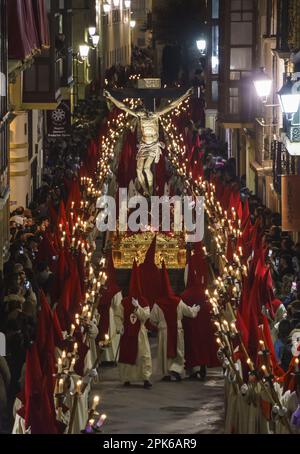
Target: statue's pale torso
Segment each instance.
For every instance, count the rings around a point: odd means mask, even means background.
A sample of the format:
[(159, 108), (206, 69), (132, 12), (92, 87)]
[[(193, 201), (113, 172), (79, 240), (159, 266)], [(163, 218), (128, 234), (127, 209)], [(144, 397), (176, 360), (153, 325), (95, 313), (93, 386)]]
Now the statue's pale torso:
[(140, 125), (143, 144), (144, 143), (148, 145), (158, 142), (159, 138), (159, 124), (158, 117), (156, 116), (152, 116), (151, 118), (142, 116), (140, 116)]

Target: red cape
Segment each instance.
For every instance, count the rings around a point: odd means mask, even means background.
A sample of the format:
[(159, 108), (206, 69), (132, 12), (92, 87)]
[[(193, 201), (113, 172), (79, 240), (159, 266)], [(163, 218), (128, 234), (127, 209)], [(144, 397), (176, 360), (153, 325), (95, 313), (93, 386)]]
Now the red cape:
[(214, 333), (214, 328), (212, 323), (209, 305), (205, 300), (202, 287), (195, 286), (185, 290), (182, 294), (181, 297), (184, 303), (191, 307), (194, 305), (200, 305), (201, 309), (196, 319), (184, 318), (183, 323), (185, 343), (185, 352), (186, 368), (190, 369), (197, 366), (205, 365), (212, 368), (215, 367), (219, 367), (219, 361), (217, 358), (217, 348), (216, 339)]

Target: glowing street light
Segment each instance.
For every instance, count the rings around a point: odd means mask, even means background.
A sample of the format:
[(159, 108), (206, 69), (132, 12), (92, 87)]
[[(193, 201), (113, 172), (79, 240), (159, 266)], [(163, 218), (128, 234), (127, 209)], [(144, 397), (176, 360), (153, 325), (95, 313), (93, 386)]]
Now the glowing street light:
[(96, 27), (92, 26), (88, 28), (88, 30), (90, 37), (94, 36), (96, 32)]
[(288, 120), (292, 120), (295, 113), (298, 111), (300, 103), (300, 93), (297, 89), (299, 88), (299, 83), (292, 81), (291, 77), (288, 77), (285, 83), (278, 93), (280, 104), (282, 111), (287, 117)]
[(136, 27), (136, 20), (131, 20), (130, 22), (130, 26), (132, 29)]
[(95, 34), (91, 37), (93, 45), (95, 47), (99, 46), (98, 45), (100, 40), (100, 36), (98, 34)]
[(205, 55), (207, 46), (207, 43), (205, 39), (200, 39), (196, 41), (196, 44), (198, 49), (202, 55)]
[(109, 3), (104, 3), (103, 6), (103, 10), (105, 14), (108, 14), (110, 11), (111, 7)]
[(89, 52), (90, 47), (87, 45), (84, 44), (79, 46), (79, 54), (82, 60), (86, 60), (88, 58)]
[(124, 2), (125, 8), (129, 9), (131, 5), (131, 0), (125, 0)]
[(264, 68), (261, 68), (259, 72), (253, 81), (258, 97), (261, 98), (263, 103), (266, 103), (269, 96), (271, 92), (272, 86), (272, 81), (266, 74)]

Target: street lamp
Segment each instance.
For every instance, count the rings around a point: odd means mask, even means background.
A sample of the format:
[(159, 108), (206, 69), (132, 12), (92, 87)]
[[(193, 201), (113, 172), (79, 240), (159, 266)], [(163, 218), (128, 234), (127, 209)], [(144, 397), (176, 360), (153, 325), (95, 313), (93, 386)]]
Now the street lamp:
[(290, 122), (293, 118), (295, 113), (298, 111), (300, 103), (300, 94), (297, 90), (299, 84), (295, 83), (295, 81), (292, 81), (291, 77), (288, 77), (285, 83), (278, 93), (280, 104), (282, 111)]
[(136, 20), (130, 20), (130, 26), (132, 29), (136, 27)]
[(264, 68), (260, 68), (259, 72), (253, 81), (258, 97), (261, 98), (263, 103), (265, 104), (271, 92), (272, 84), (272, 80), (266, 75), (265, 70)]
[(91, 38), (93, 45), (93, 46), (95, 49), (98, 45), (100, 40), (100, 36), (98, 34), (94, 34)]
[(84, 44), (79, 46), (79, 54), (82, 60), (87, 60), (89, 53), (89, 49), (90, 49), (89, 45)]
[(92, 26), (90, 28), (89, 26), (88, 33), (89, 31), (89, 36), (92, 37), (95, 35), (96, 31), (96, 27)]
[(103, 6), (103, 10), (105, 14), (108, 14), (110, 11), (111, 7), (109, 3), (104, 3)]
[(131, 5), (131, 0), (125, 0), (124, 2), (125, 8), (129, 9)]
[(202, 39), (197, 40), (196, 43), (198, 49), (202, 55), (205, 55), (206, 53), (207, 44), (206, 40), (202, 38)]

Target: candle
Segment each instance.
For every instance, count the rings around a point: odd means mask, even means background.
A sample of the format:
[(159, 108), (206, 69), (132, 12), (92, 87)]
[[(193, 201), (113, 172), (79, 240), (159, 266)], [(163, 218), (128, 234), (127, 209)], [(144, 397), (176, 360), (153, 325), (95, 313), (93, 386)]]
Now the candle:
[(218, 330), (219, 332), (221, 328), (221, 327), (220, 323), (216, 321), (214, 323)]
[(295, 372), (298, 373), (299, 373), (299, 360), (297, 357), (295, 360)]
[(217, 344), (221, 347), (219, 348), (224, 348), (224, 344), (222, 342), (220, 338), (217, 338), (216, 340)]
[(102, 415), (101, 415), (97, 423), (97, 427), (100, 428), (102, 427), (107, 418), (108, 417), (104, 414)]
[(66, 359), (66, 351), (63, 351), (62, 354), (62, 363), (64, 366)]
[(90, 419), (86, 427), (85, 432), (88, 433), (92, 433), (93, 429), (93, 428), (95, 421), (94, 419)]
[(71, 362), (70, 368), (69, 372), (73, 372), (74, 371), (74, 367), (76, 362), (76, 360), (74, 357)]
[(62, 367), (63, 363), (61, 358), (59, 358), (58, 361), (58, 373), (61, 374), (62, 372)]
[(78, 344), (76, 341), (74, 344), (74, 348), (73, 353), (77, 353), (78, 349)]
[(98, 406), (100, 401), (100, 397), (99, 396), (95, 396), (93, 400), (93, 403), (92, 410), (95, 411), (97, 407)]
[(232, 322), (231, 325), (230, 324), (232, 330), (234, 334), (238, 334), (238, 332), (236, 326), (234, 322)]
[(81, 392), (82, 380), (78, 380), (76, 384), (76, 391), (79, 395)]
[(259, 342), (261, 349), (261, 350), (265, 351), (266, 350), (265, 346), (264, 341), (260, 340)]
[(59, 381), (59, 394), (62, 394), (63, 392), (64, 385), (64, 381), (65, 380), (61, 379)]
[(253, 363), (252, 362), (250, 358), (248, 358), (247, 361), (247, 363), (251, 371), (255, 370), (254, 369)]
[(264, 364), (261, 368), (266, 378), (270, 377), (269, 376), (267, 368)]
[(76, 328), (74, 324), (72, 324), (71, 327), (70, 336), (72, 337), (74, 333), (75, 329)]

